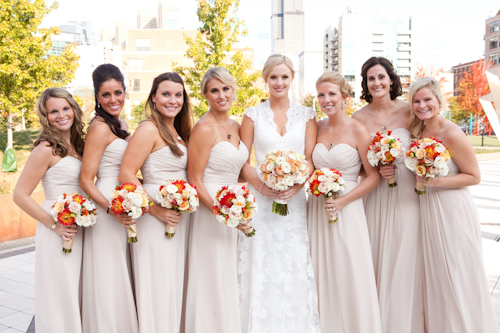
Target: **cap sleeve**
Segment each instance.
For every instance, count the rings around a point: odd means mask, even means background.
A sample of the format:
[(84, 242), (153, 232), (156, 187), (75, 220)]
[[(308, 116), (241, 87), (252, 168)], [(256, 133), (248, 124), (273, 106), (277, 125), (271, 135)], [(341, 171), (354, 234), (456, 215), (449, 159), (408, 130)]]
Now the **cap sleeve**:
[(251, 107), (245, 110), (244, 115), (248, 116), (251, 120), (255, 122), (257, 118), (258, 114), (257, 109), (257, 107)]
[(306, 112), (306, 117), (307, 121), (308, 121), (315, 118), (316, 117), (316, 113), (313, 109), (308, 107)]

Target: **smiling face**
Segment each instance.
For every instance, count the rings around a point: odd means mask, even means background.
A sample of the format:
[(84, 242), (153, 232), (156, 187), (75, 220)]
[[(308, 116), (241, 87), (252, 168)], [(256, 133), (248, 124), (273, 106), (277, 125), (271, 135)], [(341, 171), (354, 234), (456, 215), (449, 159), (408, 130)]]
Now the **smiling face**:
[(342, 96), (339, 85), (335, 84), (331, 82), (321, 82), (318, 86), (318, 100), (320, 107), (323, 112), (329, 116), (333, 115), (337, 112), (342, 112), (342, 104), (345, 100)]
[(112, 116), (118, 119), (125, 102), (125, 92), (123, 87), (121, 83), (114, 79), (110, 79), (110, 80), (103, 82), (99, 90), (97, 95), (97, 99), (100, 104), (105, 111)]
[(206, 93), (204, 94), (208, 101), (210, 108), (215, 111), (222, 112), (228, 112), (233, 102), (233, 98), (234, 92), (233, 88), (229, 85), (224, 83), (218, 79), (213, 79), (209, 80), (206, 86)]
[(268, 85), (270, 94), (275, 97), (279, 97), (288, 96), (288, 93), (293, 77), (292, 73), (290, 69), (286, 64), (282, 63), (283, 64), (276, 65), (272, 70), (267, 77), (266, 82)]
[(385, 69), (382, 65), (377, 64), (370, 68), (367, 72), (367, 85), (369, 92), (374, 98), (378, 97), (382, 97), (390, 93), (390, 88), (393, 82)]
[(74, 121), (74, 112), (70, 105), (68, 101), (64, 98), (50, 97), (45, 103), (45, 107), (47, 111), (47, 120), (51, 125), (62, 133), (66, 132), (70, 132)]
[(422, 120), (426, 120), (430, 119), (439, 114), (440, 109), (440, 105), (439, 101), (432, 91), (429, 87), (424, 87), (417, 91), (414, 96), (412, 102), (412, 107), (413, 111), (418, 118)]
[(172, 81), (168, 80), (163, 80), (158, 86), (156, 93), (152, 99), (155, 104), (158, 111), (163, 117), (174, 118), (181, 111), (183, 104), (183, 85), (177, 82)]

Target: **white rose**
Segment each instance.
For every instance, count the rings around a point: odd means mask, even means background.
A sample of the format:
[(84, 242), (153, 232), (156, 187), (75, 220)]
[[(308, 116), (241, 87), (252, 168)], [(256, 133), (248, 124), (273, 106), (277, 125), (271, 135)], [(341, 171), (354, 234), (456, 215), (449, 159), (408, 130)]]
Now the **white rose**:
[(178, 192), (178, 188), (174, 185), (170, 184), (172, 185), (168, 185), (167, 188), (167, 192), (173, 194)]
[(128, 216), (132, 217), (132, 219), (136, 219), (140, 217), (142, 214), (142, 209), (134, 206), (132, 206), (132, 208), (130, 212), (129, 211)]
[(393, 157), (397, 158), (399, 155), (400, 151), (394, 148), (392, 148), (390, 149), (390, 153)]
[(242, 207), (237, 205), (233, 205), (230, 210), (233, 213), (238, 214), (242, 212)]
[(128, 193), (129, 192), (125, 189), (123, 189), (119, 191), (118, 194), (122, 197), (126, 198)]
[(303, 177), (302, 172), (298, 171), (296, 171), (292, 176), (295, 182), (299, 182), (301, 181)]
[(277, 166), (273, 163), (269, 163), (268, 165), (267, 163), (266, 169), (268, 172), (272, 172), (275, 168)]
[(249, 193), (251, 194), (248, 194), (247, 199), (248, 202), (254, 202), (255, 198), (253, 194)]
[(177, 201), (182, 201), (182, 195), (179, 193), (175, 193), (174, 196)]
[(306, 163), (303, 163), (299, 168), (300, 171), (304, 171), (306, 168)]
[(220, 215), (217, 215), (215, 216), (217, 221), (221, 223), (224, 223), (225, 225), (226, 221), (226, 220), (224, 216)]
[(57, 203), (58, 202), (64, 203), (64, 195), (60, 195), (57, 199)]
[(294, 184), (294, 180), (293, 176), (288, 176), (284, 177), (285, 182), (287, 186), (293, 186)]
[(414, 172), (417, 165), (417, 163), (416, 159), (413, 158), (408, 156), (409, 157), (405, 157), (404, 162), (407, 168), (413, 172)]
[(81, 210), (81, 205), (79, 203), (75, 202), (71, 202), (68, 207), (71, 212), (76, 214), (80, 214)]
[(321, 183), (318, 185), (318, 189), (321, 193), (325, 194), (327, 193), (331, 190), (330, 186), (326, 183)]
[(434, 163), (433, 165), (439, 169), (443, 169), (447, 164), (445, 160), (440, 156), (439, 156), (435, 158)]
[(87, 218), (84, 216), (77, 216), (75, 219), (76, 224), (79, 226), (83, 226), (85, 222), (84, 220)]
[(332, 191), (337, 192), (340, 190), (340, 185), (337, 183), (333, 183), (331, 187)]
[(446, 149), (442, 144), (438, 144), (435, 148), (435, 151), (439, 153), (443, 153), (442, 152), (446, 151)]
[(333, 176), (333, 172), (329, 169), (327, 168), (324, 168), (320, 169), (324, 174), (326, 177)]
[(89, 217), (90, 224), (91, 226), (95, 224), (97, 220), (96, 219), (96, 215), (92, 214), (90, 214)]
[(283, 163), (282, 168), (283, 172), (286, 173), (290, 173), (291, 171), (291, 166), (288, 162), (284, 162), (286, 163)]
[(373, 167), (377, 166), (379, 161), (376, 154), (372, 151), (368, 151), (367, 156), (369, 164)]
[(63, 199), (64, 204), (65, 203), (69, 203), (73, 202), (73, 198), (71, 196), (67, 195), (65, 199)]
[(449, 168), (448, 165), (445, 165), (440, 171), (440, 172), (439, 176), (444, 177), (442, 176), (447, 176), (449, 172)]
[(339, 177), (338, 180), (337, 180), (340, 185), (346, 184), (345, 183), (345, 182), (343, 178), (344, 177)]
[(163, 199), (165, 200), (161, 200), (161, 206), (165, 208), (169, 208), (168, 209), (172, 208), (172, 203), (167, 199)]
[(285, 157), (281, 156), (279, 157), (277, 157), (276, 160), (276, 165), (280, 166), (284, 164), (286, 161)]
[(280, 182), (282, 183), (278, 183), (275, 185), (275, 189), (279, 191), (284, 191), (288, 189), (288, 185), (287, 187), (286, 183)]
[(94, 204), (93, 204), (88, 200), (86, 200), (83, 204), (83, 206), (86, 210), (91, 211), (95, 209), (96, 208)]
[(242, 213), (238, 213), (230, 212), (229, 215), (229, 219), (241, 220), (243, 218), (243, 214)]
[(142, 195), (138, 193), (136, 193), (132, 192), (128, 194), (128, 198), (133, 204), (134, 205), (141, 208), (143, 200), (142, 199)]
[(226, 206), (222, 206), (220, 210), (221, 210), (222, 213), (226, 214), (226, 215), (230, 213), (230, 209)]
[(234, 228), (235, 227), (239, 225), (239, 220), (237, 219), (229, 218), (227, 221), (227, 226)]
[(318, 176), (318, 181), (323, 182), (325, 182), (327, 180), (327, 176), (323, 175), (319, 175), (321, 176)]

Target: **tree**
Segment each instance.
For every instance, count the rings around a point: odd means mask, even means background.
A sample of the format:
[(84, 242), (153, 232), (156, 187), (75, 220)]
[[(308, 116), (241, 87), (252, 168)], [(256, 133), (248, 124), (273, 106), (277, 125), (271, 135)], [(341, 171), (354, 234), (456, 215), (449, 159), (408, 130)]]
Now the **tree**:
[[(439, 68), (432, 64), (430, 66), (426, 66), (420, 63), (417, 63), (414, 75), (415, 80), (421, 78), (427, 77), (436, 79), (439, 82), (441, 90), (444, 93), (446, 98), (450, 98), (451, 94), (450, 92), (446, 93), (444, 91), (445, 85), (449, 80), (445, 77), (443, 68)], [(410, 83), (412, 82), (414, 81), (410, 81)]]
[(191, 67), (173, 65), (174, 70), (184, 77), (186, 83), (191, 90), (190, 94), (197, 101), (194, 110), (196, 115), (200, 117), (207, 112), (208, 108), (206, 99), (199, 91), (203, 75), (209, 68), (220, 66), (227, 68), (238, 84), (237, 99), (230, 110), (230, 114), (242, 114), (246, 108), (259, 104), (261, 99), (264, 95), (263, 91), (256, 86), (256, 82), (261, 72), (248, 73), (251, 67), (251, 62), (244, 59), (241, 51), (234, 52), (230, 58), (229, 57), (233, 50), (233, 45), (238, 42), (239, 35), (246, 35), (246, 31), (240, 31), (240, 27), (244, 22), (237, 20), (236, 15), (239, 6), (240, 0), (199, 0), (197, 14), (199, 20), (202, 24), (195, 39), (183, 35), (188, 46), (185, 56), (193, 61), (195, 65)]
[(321, 110), (317, 97), (310, 93), (307, 93), (302, 99), (300, 104), (304, 106), (309, 107), (316, 111), (318, 120), (328, 116)]
[(56, 35), (60, 33), (60, 29), (56, 27), (46, 28), (39, 27), (43, 19), (48, 13), (57, 8), (57, 2), (47, 8), (45, 0), (0, 0), (0, 114), (8, 119), (8, 141), (7, 148), (12, 147), (12, 120), (15, 115), (31, 115), (37, 98), (43, 90), (49, 87), (63, 86), (71, 81), (77, 69), (79, 56), (74, 52), (76, 45), (68, 45), (60, 56), (48, 56), (48, 52), (52, 46), (51, 35)]
[(482, 60), (479, 60), (469, 66), (469, 71), (465, 71), (462, 78), (459, 83), (458, 88), (459, 94), (456, 99), (456, 107), (466, 113), (471, 114), (478, 120), (485, 114), (478, 98), (490, 93), (489, 87), (485, 72), (491, 67), (491, 62), (487, 62)]

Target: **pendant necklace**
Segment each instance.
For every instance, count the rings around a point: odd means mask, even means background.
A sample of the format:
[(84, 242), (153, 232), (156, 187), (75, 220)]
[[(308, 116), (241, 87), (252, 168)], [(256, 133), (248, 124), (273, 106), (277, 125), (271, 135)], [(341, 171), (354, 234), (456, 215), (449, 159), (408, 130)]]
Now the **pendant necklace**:
[(332, 136), (332, 132), (331, 134), (332, 129), (333, 128), (329, 127), (329, 132), (331, 141), (330, 143), (330, 147), (333, 148), (334, 146), (333, 140), (334, 136)]
[[(214, 117), (217, 121), (225, 130), (227, 134), (227, 138), (230, 139), (231, 139), (232, 135), (233, 134), (229, 134), (229, 132), (227, 128), (225, 128), (223, 124), (216, 118), (214, 114), (213, 115)], [(226, 124), (227, 126), (227, 121)]]
[(178, 141), (180, 142), (182, 138), (178, 135), (177, 138)]
[(382, 124), (382, 128), (381, 126), (382, 131), (386, 131), (387, 129), (387, 128), (383, 123), (381, 120), (380, 115), (377, 111), (376, 114), (378, 118), (380, 124)]

